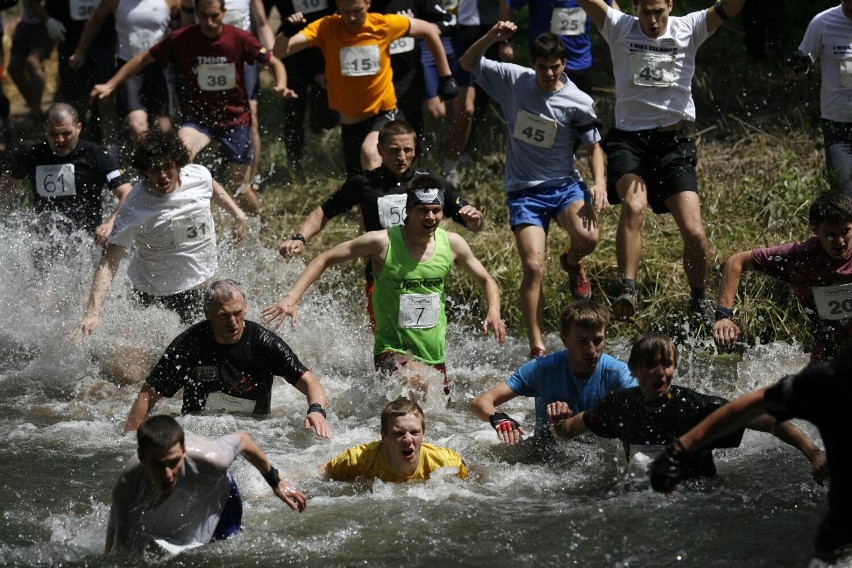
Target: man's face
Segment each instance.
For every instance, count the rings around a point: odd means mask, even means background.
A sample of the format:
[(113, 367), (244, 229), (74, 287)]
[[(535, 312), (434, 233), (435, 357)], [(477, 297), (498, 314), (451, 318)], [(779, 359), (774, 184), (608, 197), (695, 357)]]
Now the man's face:
[(406, 226), (416, 231), (431, 235), (435, 232), (443, 218), (443, 206), (437, 204), (429, 205), (422, 204), (411, 207), (407, 210), (407, 217)]
[(416, 470), (420, 460), (420, 451), (424, 437), (422, 418), (417, 414), (411, 413), (394, 418), (389, 422), (387, 432), (382, 435), (382, 440), (385, 446), (390, 466), (397, 471), (410, 474)]
[(558, 87), (560, 79), (565, 67), (565, 61), (556, 57), (550, 58), (537, 58), (532, 65), (535, 74), (537, 87), (546, 92), (554, 92)]
[(145, 172), (145, 176), (158, 192), (165, 195), (174, 192), (179, 185), (179, 176), (180, 172), (174, 160), (165, 158), (156, 163)]
[(201, 0), (197, 3), (196, 14), (200, 29), (203, 35), (209, 38), (214, 38), (218, 37), (222, 30), (224, 19), (225, 10), (219, 0)]
[(61, 157), (65, 157), (72, 153), (77, 146), (82, 126), (78, 121), (76, 124), (70, 116), (66, 116), (62, 122), (58, 123), (49, 122), (45, 129), (46, 138), (49, 146), (55, 155)]
[(667, 27), (668, 17), (672, 9), (672, 0), (639, 0), (634, 2), (634, 10), (639, 20), (641, 29), (645, 35), (651, 38), (657, 38), (667, 31)]
[(379, 143), (377, 147), (382, 160), (382, 166), (389, 171), (397, 178), (402, 178), (405, 173), (409, 170), (415, 156), (416, 143), (414, 134), (389, 136), (384, 143)]
[(365, 22), (370, 4), (370, 0), (337, 0), (338, 12), (341, 16), (345, 25), (351, 29), (359, 29)]
[(594, 329), (572, 324), (569, 328), (567, 335), (560, 336), (568, 352), (569, 366), (575, 374), (587, 377), (593, 373), (597, 365), (605, 345), (605, 332), (604, 328)]
[(826, 253), (831, 257), (835, 259), (847, 259), (852, 257), (852, 223), (842, 223), (822, 222), (814, 231), (819, 238), (821, 244)]
[(213, 331), (215, 341), (220, 344), (235, 344), (240, 340), (245, 328), (245, 318), (247, 307), (245, 299), (239, 294), (235, 294), (230, 298), (221, 302), (216, 302), (211, 306), (205, 308), (205, 316), (210, 323)]
[(630, 369), (636, 378), (641, 394), (645, 400), (651, 402), (659, 399), (667, 393), (671, 385), (676, 368), (673, 353), (659, 353), (647, 360), (640, 361)]
[(175, 489), (184, 465), (184, 460), (186, 452), (185, 448), (181, 443), (176, 443), (166, 451), (151, 449), (144, 453), (139, 450), (138, 455), (140, 461), (144, 467), (149, 478), (165, 494), (171, 493)]

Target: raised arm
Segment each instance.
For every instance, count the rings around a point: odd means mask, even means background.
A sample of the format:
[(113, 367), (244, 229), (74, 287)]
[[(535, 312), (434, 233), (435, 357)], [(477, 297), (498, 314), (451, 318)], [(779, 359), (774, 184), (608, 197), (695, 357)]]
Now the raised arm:
[(332, 434), (332, 430), (326, 419), (325, 407), (327, 406), (327, 397), (323, 386), (311, 371), (306, 371), (299, 379), (294, 386), (298, 390), (307, 397), (308, 411), (304, 423), (305, 429), (314, 429), (317, 435), (323, 438), (331, 438)]
[(274, 493), (292, 509), (302, 512), (306, 507), (306, 496), (289, 482), (281, 477), (277, 469), (273, 467), (262, 450), (246, 432), (236, 432), (240, 439), (240, 454), (258, 470), (273, 490)]
[(735, 344), (740, 335), (740, 329), (732, 320), (732, 310), (740, 280), (743, 271), (749, 271), (753, 269), (751, 259), (751, 250), (737, 253), (728, 258), (724, 264), (716, 317), (717, 321), (713, 324), (713, 336), (716, 343), (720, 348), (729, 349)]
[(472, 72), (476, 65), (484, 56), (490, 46), (499, 41), (509, 40), (517, 30), (517, 26), (513, 22), (507, 21), (502, 21), (496, 23), (488, 32), (479, 39), (463, 54), (459, 60), (461, 67), (467, 71)]
[(607, 14), (607, 13), (610, 8), (603, 0), (577, 0), (578, 3), (583, 9), (598, 29), (603, 29)]
[(495, 338), (503, 346), (506, 332), (505, 325), (500, 316), (500, 295), (498, 286), (479, 260), (475, 257), (468, 244), (461, 236), (454, 233), (447, 233), (448, 238), (454, 259), (454, 263), (463, 269), (479, 284), (483, 291), (486, 300), (487, 312), (483, 325), (483, 333), (487, 335), (489, 328), (493, 329)]
[(720, 0), (706, 10), (707, 31), (710, 32), (722, 26), (726, 20), (739, 14), (742, 9), (745, 0)]
[[(303, 222), (297, 234), (285, 238), (279, 246), (279, 253), (282, 257), (287, 258), (294, 256), (303, 252), (307, 243), (325, 227), (329, 220), (325, 215), (321, 207), (317, 207), (310, 212)], [(300, 240), (297, 236), (301, 236), (304, 240)]]
[(85, 313), (72, 335), (72, 339), (84, 339), (91, 335), (99, 325), (99, 315), (104, 300), (117, 271), (125, 252), (125, 247), (113, 244), (109, 244), (101, 258), (94, 275), (93, 283)]
[(303, 50), (309, 47), (307, 39), (302, 33), (293, 33), (295, 30), (300, 29), (305, 25), (307, 21), (301, 12), (296, 12), (288, 17), (283, 23), (285, 31), (276, 38), (273, 49), (274, 55), (282, 60), (288, 56)]

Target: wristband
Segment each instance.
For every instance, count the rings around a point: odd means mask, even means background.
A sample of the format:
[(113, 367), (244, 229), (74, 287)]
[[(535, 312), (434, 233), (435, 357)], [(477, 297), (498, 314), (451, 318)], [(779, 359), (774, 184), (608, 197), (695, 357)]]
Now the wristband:
[(262, 475), (271, 488), (274, 489), (278, 486), (282, 478), (279, 472), (275, 467), (270, 465), (270, 471)]
[(306, 240), (304, 236), (300, 233), (296, 233), (290, 236), (289, 236), (287, 240), (296, 240), (301, 241), (304, 245), (306, 242)]
[(518, 429), (520, 424), (505, 413), (499, 411), (494, 413), (489, 417), (489, 421), (493, 428), (499, 431), (499, 427), (500, 423), (505, 422), (509, 422), (512, 430)]
[(320, 403), (313, 403), (308, 406), (307, 414), (314, 413), (319, 413), (325, 418), (327, 417), (326, 412)]
[(717, 306), (714, 316), (714, 320), (718, 322), (723, 319), (733, 319), (733, 312), (731, 308), (727, 308), (722, 306)]
[(730, 17), (725, 11), (721, 0), (717, 0), (713, 7), (718, 16), (724, 21), (729, 19)]

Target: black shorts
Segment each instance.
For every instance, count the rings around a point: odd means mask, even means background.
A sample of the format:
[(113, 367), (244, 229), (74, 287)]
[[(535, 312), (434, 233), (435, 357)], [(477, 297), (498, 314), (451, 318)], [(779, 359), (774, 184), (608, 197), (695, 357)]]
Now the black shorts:
[(616, 182), (625, 175), (632, 174), (642, 177), (647, 187), (649, 205), (656, 214), (668, 213), (669, 209), (664, 202), (668, 197), (684, 191), (697, 191), (697, 177), (695, 169), (697, 162), (697, 153), (694, 141), (684, 135), (682, 130), (662, 131), (658, 129), (637, 131), (626, 131), (612, 128), (601, 145), (607, 156), (608, 197), (611, 204), (617, 204), (621, 202), (616, 189)]
[[(170, 90), (165, 71), (161, 66), (154, 64), (147, 66), (137, 74), (130, 77), (118, 87), (117, 98), (117, 105), (121, 116), (125, 116), (132, 111), (145, 110), (150, 116), (170, 116), (169, 108)], [(119, 68), (126, 63), (122, 60), (117, 60)]]
[(356, 123), (341, 125), (341, 131), (347, 178), (361, 171), (360, 151), (364, 140), (369, 133), (379, 131), (386, 123), (396, 120), (405, 120), (404, 114), (400, 110), (384, 111), (374, 117), (368, 118)]
[(245, 62), (243, 65), (243, 80), (245, 89), (249, 99), (252, 100), (257, 101), (259, 97), (260, 87), (260, 81), (259, 76), (260, 68), (257, 63), (250, 64)]
[(48, 36), (46, 27), (44, 23), (29, 23), (19, 22), (15, 28), (11, 48), (11, 52), (12, 56), (26, 57), (33, 53), (37, 53), (43, 61), (49, 58), (54, 46), (53, 40)]
[(203, 298), (204, 294), (203, 290), (197, 289), (192, 289), (165, 296), (154, 296), (140, 291), (134, 287), (133, 291), (136, 301), (145, 308), (154, 305), (168, 309), (178, 314), (182, 324), (187, 325), (195, 323), (200, 320), (203, 313)]

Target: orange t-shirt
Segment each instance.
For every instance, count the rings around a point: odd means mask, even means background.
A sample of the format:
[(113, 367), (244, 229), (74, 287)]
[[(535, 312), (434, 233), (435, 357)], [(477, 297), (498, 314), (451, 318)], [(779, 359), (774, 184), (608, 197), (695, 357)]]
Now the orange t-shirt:
[(396, 108), (397, 102), (392, 80), (392, 71), (390, 63), (389, 44), (408, 33), (411, 25), (407, 17), (393, 14), (368, 13), (364, 24), (357, 30), (353, 30), (344, 24), (339, 14), (324, 17), (311, 23), (300, 32), (307, 40), (309, 45), (319, 47), (324, 54), (329, 107), (345, 115), (365, 118)]

